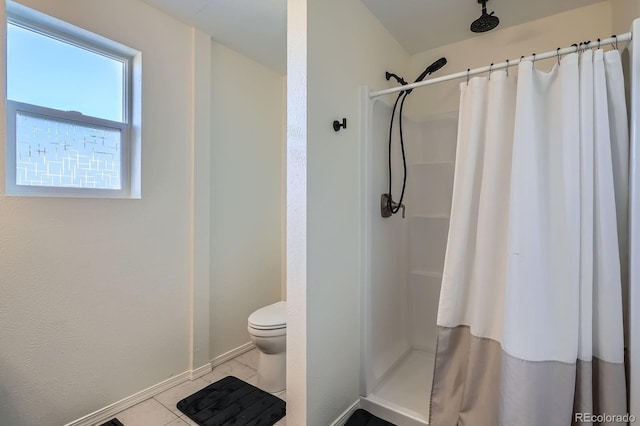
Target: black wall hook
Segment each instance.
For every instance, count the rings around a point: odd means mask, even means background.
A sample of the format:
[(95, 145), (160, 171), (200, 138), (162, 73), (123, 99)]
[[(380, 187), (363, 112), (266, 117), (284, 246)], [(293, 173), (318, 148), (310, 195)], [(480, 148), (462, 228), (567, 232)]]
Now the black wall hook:
[(343, 118), (341, 124), (338, 120), (334, 120), (333, 123), (333, 127), (334, 131), (338, 132), (342, 128), (346, 129), (347, 127), (347, 119), (345, 118)]

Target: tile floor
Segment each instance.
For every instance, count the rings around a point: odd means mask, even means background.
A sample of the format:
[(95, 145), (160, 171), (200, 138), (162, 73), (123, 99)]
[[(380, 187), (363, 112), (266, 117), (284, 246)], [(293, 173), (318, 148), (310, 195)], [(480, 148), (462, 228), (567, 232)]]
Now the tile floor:
[[(128, 409), (119, 413), (115, 416), (126, 426), (198, 426), (175, 407), (177, 402), (203, 388), (227, 376), (232, 375), (257, 387), (257, 375), (258, 351), (254, 349), (216, 367), (209, 373), (195, 380), (187, 381), (159, 394)], [(273, 394), (286, 401), (286, 391)], [(277, 422), (275, 426), (286, 426), (286, 417)]]

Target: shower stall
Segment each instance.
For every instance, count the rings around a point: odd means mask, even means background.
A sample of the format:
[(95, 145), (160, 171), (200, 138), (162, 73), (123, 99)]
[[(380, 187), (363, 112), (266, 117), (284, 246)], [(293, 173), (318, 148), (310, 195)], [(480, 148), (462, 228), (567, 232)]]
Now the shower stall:
[[(389, 122), (393, 107), (383, 95), (392, 91), (383, 90), (370, 97), (368, 88), (363, 88), (361, 96), (362, 113), (362, 199), (361, 342), (360, 385), (361, 395), (359, 406), (384, 419), (402, 426), (422, 426), (428, 424), (437, 335), (437, 315), (451, 209), (459, 113), (453, 112), (418, 121), (403, 116), (408, 175), (405, 199), (405, 217), (400, 212), (388, 218), (381, 218), (381, 195), (387, 192)], [(628, 359), (627, 373), (629, 412), (637, 416), (640, 411), (640, 357), (640, 320), (640, 262), (636, 262), (640, 248), (640, 173), (639, 169), (640, 113), (640, 51), (631, 41), (622, 54), (627, 81), (630, 127), (629, 214), (629, 251), (628, 288), (623, 290), (625, 307), (625, 340)], [(394, 175), (402, 172), (400, 145), (394, 138), (392, 158)], [(468, 71), (433, 80), (433, 84), (448, 79), (462, 79), (471, 75)], [(394, 179), (392, 194), (400, 194), (402, 179)], [(493, 65), (474, 70), (472, 75), (491, 71)], [(633, 23), (633, 34), (640, 34), (640, 18)], [(551, 58), (555, 55), (549, 51), (546, 57)], [(497, 65), (506, 68), (509, 62)]]
[[(365, 239), (363, 300), (362, 311), (364, 328), (362, 335), (362, 407), (397, 424), (406, 425), (423, 425), (427, 422), (436, 340), (436, 319), (448, 229), (452, 193), (457, 130), (457, 112), (436, 116), (419, 122), (403, 116), (404, 137), (408, 172), (404, 203), (406, 207), (405, 218), (401, 213), (382, 219), (380, 210), (381, 194), (387, 192), (388, 142), (392, 106), (379, 99), (366, 103), (368, 120), (363, 154), (365, 175), (365, 216), (363, 234)], [(398, 176), (402, 169), (401, 155), (398, 140), (393, 139), (394, 176)], [(393, 194), (400, 194), (402, 180), (394, 177)]]

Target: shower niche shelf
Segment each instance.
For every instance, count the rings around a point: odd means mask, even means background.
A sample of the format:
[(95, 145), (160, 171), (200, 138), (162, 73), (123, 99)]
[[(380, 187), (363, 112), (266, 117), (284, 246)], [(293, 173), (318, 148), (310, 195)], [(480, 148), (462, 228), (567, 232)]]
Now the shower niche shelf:
[(425, 162), (420, 162), (414, 163), (413, 162), (412, 167), (416, 167), (435, 166), (449, 166), (453, 168), (455, 163), (452, 161), (427, 161)]
[(418, 214), (416, 215), (412, 215), (411, 214), (410, 219), (424, 220), (449, 220), (450, 216), (446, 214)]
[(422, 270), (411, 270), (409, 274), (413, 275), (430, 278), (440, 279), (441, 281), (442, 277), (442, 272), (434, 272)]

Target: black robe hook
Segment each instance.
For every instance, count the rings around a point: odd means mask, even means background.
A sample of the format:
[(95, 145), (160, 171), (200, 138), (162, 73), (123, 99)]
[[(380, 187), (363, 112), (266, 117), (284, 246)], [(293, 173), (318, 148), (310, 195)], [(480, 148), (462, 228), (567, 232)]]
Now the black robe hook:
[(333, 130), (337, 132), (341, 130), (341, 128), (347, 129), (347, 119), (343, 117), (342, 122), (335, 120), (333, 122)]

